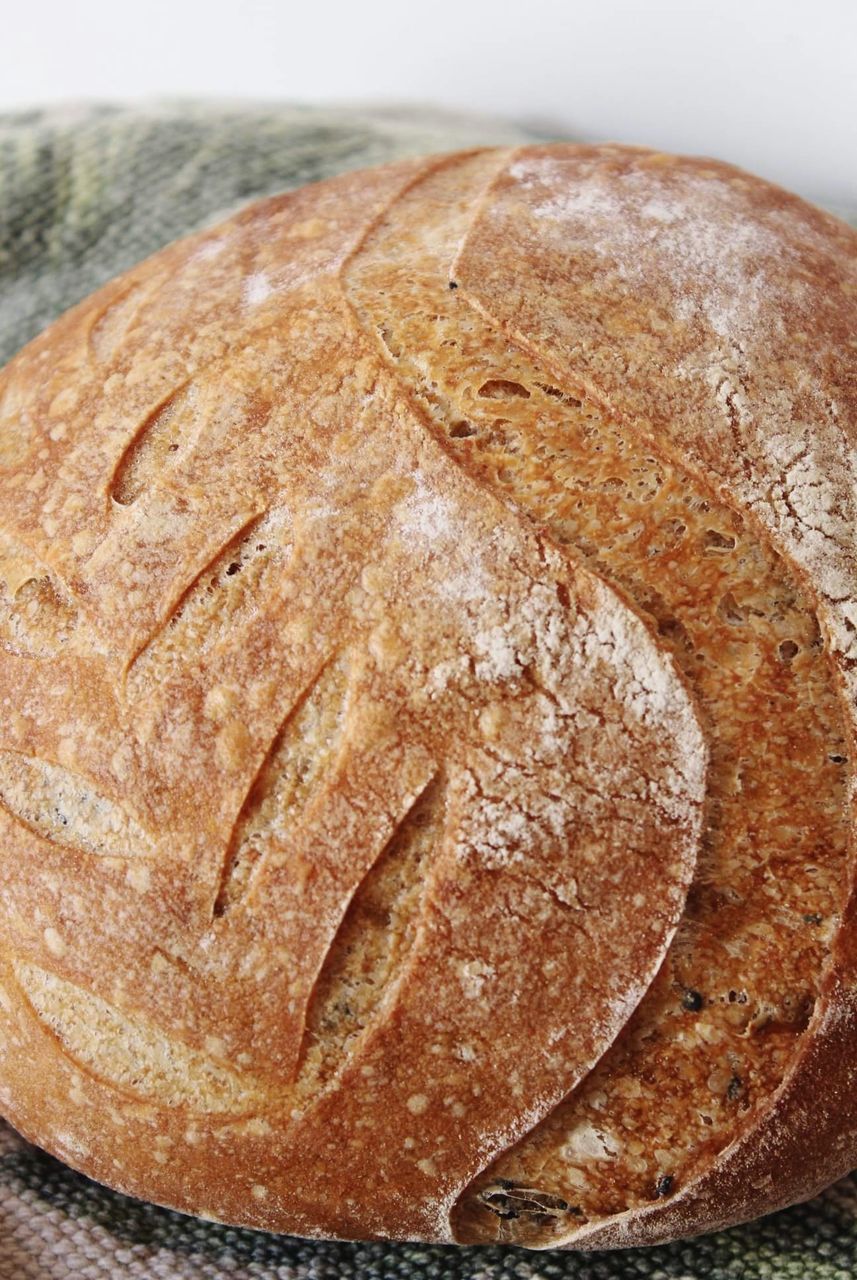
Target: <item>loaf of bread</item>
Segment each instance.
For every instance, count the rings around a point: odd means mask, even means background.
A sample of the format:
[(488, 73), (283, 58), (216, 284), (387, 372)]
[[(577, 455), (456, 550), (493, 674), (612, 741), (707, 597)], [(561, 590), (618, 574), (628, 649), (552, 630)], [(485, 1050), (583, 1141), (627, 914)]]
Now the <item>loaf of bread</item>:
[(724, 1226), (813, 1194), (857, 1162), (857, 960), (849, 764), (857, 690), (857, 234), (794, 197), (726, 165), (613, 146), (554, 145), (438, 156), (344, 177), (269, 200), (165, 250), (86, 300), (23, 350), (0, 376), (0, 1046), (0, 1109), (26, 1136), (92, 1177), (134, 1195), (215, 1219), (301, 1235), (596, 1247), (656, 1242)]

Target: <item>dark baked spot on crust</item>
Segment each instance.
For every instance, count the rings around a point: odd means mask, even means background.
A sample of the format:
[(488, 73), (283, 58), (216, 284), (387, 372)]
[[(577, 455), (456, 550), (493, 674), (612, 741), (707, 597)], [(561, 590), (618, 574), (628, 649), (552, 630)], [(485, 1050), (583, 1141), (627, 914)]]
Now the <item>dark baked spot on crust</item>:
[(534, 1225), (546, 1225), (565, 1215), (578, 1216), (581, 1211), (561, 1197), (549, 1192), (519, 1184), (509, 1179), (497, 1179), (494, 1183), (487, 1186), (479, 1193), (480, 1200), (491, 1213), (504, 1220), (513, 1220), (525, 1218)]

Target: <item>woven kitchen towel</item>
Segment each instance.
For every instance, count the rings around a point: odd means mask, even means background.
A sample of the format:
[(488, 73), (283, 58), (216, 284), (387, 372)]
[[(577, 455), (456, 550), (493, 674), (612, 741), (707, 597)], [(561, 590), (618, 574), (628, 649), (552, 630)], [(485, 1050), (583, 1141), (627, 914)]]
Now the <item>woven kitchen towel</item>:
[(486, 143), (501, 144), (526, 138), (524, 131), (488, 119), (420, 109), (361, 108), (332, 110), (294, 106), (283, 107), (166, 103), (141, 108), (83, 107), (0, 115), (0, 364), (62, 311), (112, 277), (183, 234), (225, 215), (249, 200), (352, 169), (371, 166), (409, 155)]
[[(138, 109), (106, 108), (0, 115), (0, 364), (59, 313), (113, 275), (175, 238), (250, 199), (335, 173), (419, 152), (517, 140), (527, 134), (511, 126), (438, 112), (180, 104)], [(152, 1207), (105, 1190), (30, 1146), (0, 1122), (0, 1280), (108, 1280), (126, 1276), (136, 1280), (489, 1280), (851, 1280), (857, 1273), (857, 1179), (847, 1178), (813, 1202), (731, 1231), (656, 1249), (581, 1255), (552, 1252), (535, 1255), (501, 1247), (461, 1249), (407, 1245), (319, 1243), (221, 1227)]]

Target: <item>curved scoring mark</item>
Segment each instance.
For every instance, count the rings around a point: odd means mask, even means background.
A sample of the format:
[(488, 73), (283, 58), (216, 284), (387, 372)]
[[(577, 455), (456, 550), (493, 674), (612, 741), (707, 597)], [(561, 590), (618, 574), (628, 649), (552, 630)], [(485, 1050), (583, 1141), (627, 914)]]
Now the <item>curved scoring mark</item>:
[(90, 329), (89, 340), (91, 354), (96, 363), (104, 364), (110, 361), (121, 348), (138, 316), (143, 303), (154, 291), (161, 281), (157, 280), (146, 285), (134, 284), (117, 298), (109, 303), (94, 321)]
[(271, 487), (260, 439), (272, 410), (272, 402), (256, 390), (236, 392), (237, 366), (228, 372), (211, 370), (178, 391), (140, 431), (115, 467), (113, 489), (118, 499), (108, 530), (80, 572), (80, 585), (88, 591), (88, 609), (113, 651), (129, 665), (172, 611), (193, 580), (222, 552), (226, 544), (266, 510), (269, 504), (265, 491)]
[(97, 793), (88, 781), (61, 766), (11, 751), (0, 750), (0, 802), (13, 817), (41, 837), (55, 844), (113, 857), (135, 857), (152, 853), (153, 840), (118, 804)]
[[(473, 208), (459, 170), (420, 188), (396, 225), (371, 238), (350, 267), (345, 285), (367, 331), (376, 331), (387, 358), (413, 390), (451, 455), (495, 491), (501, 490), (555, 540), (575, 548), (601, 577), (618, 583), (656, 621), (659, 634), (699, 693), (713, 754), (708, 786), (708, 826), (697, 884), (662, 973), (636, 1013), (632, 1032), (617, 1041), (577, 1092), (470, 1188), (455, 1217), (459, 1237), (548, 1244), (593, 1217), (656, 1199), (668, 1174), (678, 1184), (701, 1153), (729, 1142), (757, 1098), (773, 1093), (788, 1068), (818, 985), (841, 897), (847, 835), (843, 761), (843, 728), (812, 608), (785, 563), (710, 490), (583, 396), (570, 368), (561, 373), (508, 340), (499, 324), (470, 307), (464, 288), (447, 288), (449, 261), (467, 231)], [(782, 955), (770, 914), (791, 931), (793, 942)], [(731, 1069), (711, 1072), (711, 1043)], [(426, 228), (426, 209), (437, 209), (437, 222)], [(412, 218), (419, 226), (419, 240), (409, 234)]]
[(143, 490), (149, 487), (169, 463), (172, 455), (179, 451), (186, 425), (182, 411), (186, 408), (191, 394), (190, 384), (186, 383), (170, 394), (144, 422), (123, 454), (117, 466), (111, 488), (111, 496), (117, 504), (127, 506), (135, 502)]
[[(242, 509), (222, 495), (208, 506), (191, 504), (176, 490), (144, 495), (127, 519), (119, 519), (84, 568), (80, 580), (88, 589), (93, 612), (105, 642), (121, 660), (126, 672), (157, 637), (163, 634), (169, 621), (183, 601), (194, 594), (195, 585), (205, 580), (206, 572), (220, 562), (227, 548), (252, 528), (261, 515), (260, 503)], [(116, 576), (123, 579), (124, 592), (117, 588)]]
[(258, 613), (258, 599), (275, 596), (277, 585), (293, 552), (291, 525), (286, 511), (281, 508), (251, 517), (196, 575), (134, 657), (134, 668), (146, 670), (148, 679), (165, 679), (169, 673), (184, 666), (188, 652), (210, 655), (238, 628), (240, 621)]
[(17, 655), (38, 658), (55, 656), (68, 646), (79, 620), (78, 611), (70, 596), (46, 567), (27, 550), (5, 537), (0, 536), (0, 644)]
[(348, 655), (330, 660), (288, 713), (250, 790), (237, 820), (223, 868), (214, 911), (220, 917), (245, 894), (252, 872), (267, 844), (284, 842), (300, 818), (302, 810), (311, 799), (324, 768), (332, 759), (341, 736), (347, 687)]
[(26, 379), (14, 380), (8, 373), (0, 379), (0, 471), (17, 467), (25, 460), (35, 436), (35, 423), (32, 414), (23, 411), (27, 402)]
[(315, 1095), (344, 1067), (359, 1034), (374, 1021), (395, 978), (403, 969), (404, 957), (413, 942), (419, 907), (424, 895), (426, 869), (440, 839), (445, 819), (445, 783), (435, 776), (402, 819), (387, 846), (360, 884), (327, 954), (307, 1014), (301, 1070), (297, 1083), (299, 1090)]
[(252, 1078), (241, 1075), (164, 1033), (154, 1025), (123, 1012), (100, 997), (35, 965), (18, 961), (13, 967), (15, 977), (40, 1022), (58, 1039), (69, 1057), (97, 1078), (105, 1078), (122, 1091), (170, 1107), (187, 1106), (201, 1112), (244, 1114), (262, 1105), (266, 1097)]

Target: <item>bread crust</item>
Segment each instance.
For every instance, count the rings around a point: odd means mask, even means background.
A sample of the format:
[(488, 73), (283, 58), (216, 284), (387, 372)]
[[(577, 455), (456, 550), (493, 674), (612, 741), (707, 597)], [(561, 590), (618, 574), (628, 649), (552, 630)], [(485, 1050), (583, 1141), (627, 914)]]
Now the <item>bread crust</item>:
[[(408, 189), (449, 161), (427, 159), (347, 177), (255, 205), (226, 224), (174, 245), (81, 304), (20, 354), (0, 380), (0, 477), (7, 595), (47, 582), (36, 610), (12, 619), (0, 661), (0, 690), (11, 710), (0, 746), (0, 814), (15, 863), (4, 868), (3, 1110), (26, 1135), (106, 1183), (195, 1214), (307, 1235), (455, 1239), (450, 1216), (470, 1181), (554, 1108), (604, 1055), (653, 980), (681, 916), (699, 842), (707, 750), (691, 691), (638, 607), (454, 462), (433, 438), (418, 400), (362, 331), (340, 282), (344, 267)], [(562, 385), (577, 386), (632, 431), (701, 476), (771, 540), (811, 593), (853, 718), (855, 561), (853, 542), (857, 236), (831, 218), (732, 167), (626, 148), (556, 146), (495, 153), (450, 284)], [(547, 1241), (588, 1248), (649, 1243), (723, 1226), (811, 1194), (855, 1161), (853, 903), (838, 936), (822, 995), (787, 1080), (732, 1144), (670, 1198)], [(421, 804), (437, 841), (415, 917), (395, 899), (384, 990), (359, 1025), (334, 1007), (308, 1040), (313, 1012), (339, 980), (334, 944), (380, 868), (417, 846)], [(270, 812), (287, 797), (297, 836), (271, 835)], [(265, 603), (248, 607), (236, 593), (243, 578)], [(721, 275), (730, 244), (739, 246), (735, 279)], [(111, 1059), (110, 1039), (126, 1043), (125, 1063)], [(81, 1015), (94, 1034), (73, 1040)]]
[[(306, 1234), (449, 1237), (448, 1209), (481, 1166), (553, 1106), (602, 1055), (656, 972), (681, 914), (699, 836), (707, 753), (688, 689), (632, 606), (456, 468), (427, 433), (406, 391), (379, 364), (342, 298), (337, 271), (371, 220), (416, 172), (407, 165), (267, 203), (165, 253), (85, 304), (8, 368), (3, 386), (11, 450), (3, 497), (16, 581), (49, 581), (65, 612), (47, 659), (26, 650), (12, 624), (0, 678), (17, 703), (0, 755), (5, 831), (22, 860), (6, 869), (8, 1039), (3, 1105), (22, 1130), (100, 1179), (186, 1210)], [(343, 1043), (307, 1040), (308, 1020), (348, 906), (386, 856), (429, 786), (439, 788), (436, 841), (396, 970)], [(302, 760), (305, 708), (328, 728)]]
[[(800, 575), (814, 602), (841, 685), (851, 739), (854, 732), (855, 481), (853, 455), (857, 417), (854, 340), (857, 323), (857, 237), (848, 226), (780, 189), (726, 164), (613, 146), (524, 149), (500, 172), (452, 272), (476, 305), (566, 380), (584, 388), (617, 415), (713, 484), (732, 505), (759, 523)], [(809, 1197), (848, 1171), (857, 1159), (857, 1117), (854, 1110), (857, 1000), (853, 892), (847, 905), (816, 1011), (797, 1059), (777, 1096), (742, 1136), (674, 1197), (573, 1234), (570, 1243), (592, 1249), (653, 1244), (734, 1224)], [(739, 243), (739, 272), (721, 271), (731, 237)], [(674, 248), (644, 231), (678, 222)]]

